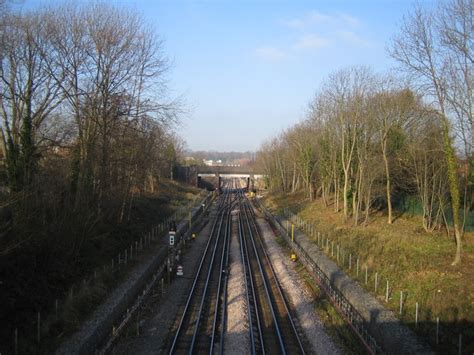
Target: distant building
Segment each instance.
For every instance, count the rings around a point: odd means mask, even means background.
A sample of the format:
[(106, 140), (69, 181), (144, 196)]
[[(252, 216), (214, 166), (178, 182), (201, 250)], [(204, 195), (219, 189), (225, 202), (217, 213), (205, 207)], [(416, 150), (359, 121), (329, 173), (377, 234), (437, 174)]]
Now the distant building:
[(203, 163), (207, 166), (221, 166), (223, 165), (222, 160), (217, 160), (215, 161), (211, 159), (212, 160), (209, 160), (203, 159)]

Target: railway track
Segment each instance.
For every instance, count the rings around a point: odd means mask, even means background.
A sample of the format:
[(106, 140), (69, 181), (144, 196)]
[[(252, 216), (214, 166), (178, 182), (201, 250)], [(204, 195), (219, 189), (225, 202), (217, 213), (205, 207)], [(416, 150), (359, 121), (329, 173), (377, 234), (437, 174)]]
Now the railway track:
[[(210, 236), (198, 268), (182, 314), (174, 331), (174, 336), (169, 349), (170, 354), (181, 353), (223, 353), (224, 348), (227, 301), (227, 275), (230, 241), (233, 231), (235, 236), (239, 238), (246, 284), (246, 296), (248, 307), (249, 332), (252, 354), (305, 354), (303, 344), (287, 303), (269, 259), (265, 251), (253, 208), (235, 180), (225, 185), (218, 203), (217, 213), (212, 226)], [(232, 211), (238, 214), (237, 226), (232, 225)]]
[(239, 235), (246, 282), (248, 313), (250, 327), (251, 349), (253, 354), (305, 354), (303, 343), (298, 331), (287, 301), (283, 293), (268, 256), (265, 250), (257, 223), (255, 214), (249, 200), (241, 193), (241, 198), (239, 218)]
[(210, 236), (200, 263), (183, 312), (176, 330), (169, 352), (170, 354), (179, 353), (213, 353), (215, 345), (218, 340), (218, 335), (223, 333), (221, 329), (223, 324), (222, 320), (225, 310), (223, 292), (223, 280), (222, 275), (227, 267), (229, 241), (231, 232), (230, 213), (235, 201), (229, 189), (225, 189), (218, 202), (217, 214), (212, 227)]

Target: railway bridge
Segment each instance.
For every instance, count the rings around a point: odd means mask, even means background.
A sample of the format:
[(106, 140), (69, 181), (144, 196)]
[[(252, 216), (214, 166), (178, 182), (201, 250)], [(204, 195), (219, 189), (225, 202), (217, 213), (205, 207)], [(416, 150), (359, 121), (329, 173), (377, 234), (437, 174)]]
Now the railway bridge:
[(221, 182), (223, 178), (241, 178), (247, 180), (247, 189), (253, 189), (257, 186), (259, 181), (263, 178), (263, 174), (258, 168), (251, 166), (199, 166), (197, 169), (197, 176), (196, 185), (199, 187), (209, 187), (209, 182), (213, 186), (219, 188), (222, 186)]
[(179, 173), (182, 178), (189, 183), (199, 187), (215, 188), (219, 187), (222, 178), (240, 178), (247, 179), (248, 187), (252, 188), (258, 185), (263, 179), (264, 175), (262, 170), (255, 166), (195, 166), (181, 167)]

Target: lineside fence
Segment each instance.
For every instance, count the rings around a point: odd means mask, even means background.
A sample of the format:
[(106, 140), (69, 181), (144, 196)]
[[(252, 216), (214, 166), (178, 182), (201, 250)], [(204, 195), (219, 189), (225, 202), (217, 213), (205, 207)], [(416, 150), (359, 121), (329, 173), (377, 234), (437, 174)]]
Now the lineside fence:
[(370, 354), (382, 354), (383, 352), (377, 342), (369, 333), (364, 319), (361, 315), (331, 281), (329, 278), (306, 252), (297, 241), (293, 240), (288, 229), (285, 229), (275, 217), (258, 201), (258, 205), (272, 225), (277, 229), (280, 234), (296, 253), (300, 261), (310, 273), (321, 288), (326, 294), (336, 309), (343, 317), (352, 329), (359, 337)]
[[(51, 306), (37, 311), (35, 319), (27, 324), (17, 324), (12, 326), (12, 348), (15, 355), (23, 353), (31, 348), (44, 349), (44, 344), (52, 337), (61, 337), (64, 326), (72, 318), (78, 319), (83, 314), (74, 314), (82, 308), (81, 304), (93, 302), (103, 298), (108, 291), (109, 285), (113, 285), (127, 273), (150, 249), (163, 243), (165, 236), (168, 232), (170, 221), (182, 221), (177, 229), (183, 229), (183, 224), (187, 231), (203, 211), (207, 210), (213, 198), (213, 193), (202, 192), (186, 205), (180, 208), (164, 220), (152, 227), (150, 231), (135, 240), (108, 263), (95, 270), (81, 282), (71, 286), (63, 299), (55, 299)], [(156, 282), (156, 278), (163, 274), (163, 270), (159, 269), (155, 275), (152, 284)], [(178, 238), (176, 247), (180, 247), (184, 241)]]
[[(177, 231), (178, 235), (173, 248), (168, 249), (167, 256), (164, 258), (162, 263), (149, 279), (132, 305), (126, 311), (118, 321), (117, 325), (113, 325), (111, 330), (100, 348), (95, 350), (95, 355), (103, 355), (109, 353), (114, 344), (126, 330), (136, 324), (136, 335), (139, 336), (140, 332), (140, 308), (150, 296), (159, 294), (162, 298), (164, 294), (165, 283), (170, 284), (173, 278), (173, 273), (181, 258), (185, 251), (186, 245), (186, 241), (190, 239), (192, 233), (199, 232), (204, 225), (195, 220), (206, 211), (212, 199), (206, 199), (202, 206), (202, 210), (200, 209), (191, 214), (190, 219), (179, 224)], [(190, 215), (186, 212), (183, 216)]]
[[(452, 353), (456, 353), (460, 355), (467, 350), (463, 341), (463, 333), (454, 334), (455, 339), (440, 322), (440, 317), (433, 315), (429, 317), (432, 321), (428, 322), (421, 322), (422, 308), (422, 302), (412, 299), (410, 308), (407, 303), (409, 295), (405, 290), (396, 290), (396, 285), (392, 285), (388, 275), (384, 275), (376, 270), (370, 270), (366, 262), (360, 259), (357, 254), (351, 251), (338, 241), (317, 231), (315, 225), (307, 222), (299, 216), (291, 211), (287, 207), (284, 210), (284, 217), (308, 235), (317, 245), (320, 251), (322, 251), (343, 269), (354, 277), (357, 282), (364, 285), (379, 299), (388, 305), (392, 304), (392, 307), (397, 309), (398, 317), (401, 321), (406, 322), (408, 321), (414, 324), (416, 330), (421, 330), (428, 337), (430, 342), (435, 348), (448, 347)], [(289, 235), (291, 226), (286, 226), (286, 234)], [(431, 314), (430, 309), (425, 312)]]
[[(397, 285), (390, 282), (389, 275), (384, 275), (375, 270), (370, 270), (367, 261), (363, 260), (354, 252), (344, 246), (336, 239), (319, 232), (314, 224), (307, 222), (287, 208), (282, 211), (286, 221), (286, 225), (282, 225), (262, 204), (258, 202), (260, 208), (284, 238), (295, 250), (303, 264), (312, 271), (317, 281), (330, 298), (332, 302), (354, 329), (366, 346), (368, 345), (377, 353), (380, 349), (380, 344), (371, 345), (373, 339), (368, 332), (368, 324), (364, 325), (364, 320), (360, 322), (361, 314), (351, 316), (354, 307), (345, 299), (341, 299), (340, 293), (307, 253), (296, 239), (292, 241), (292, 229), (296, 227), (307, 235), (317, 246), (319, 251), (321, 251), (352, 277), (361, 285), (368, 289), (381, 301), (397, 310), (396, 314), (401, 321), (413, 323), (415, 329), (428, 336), (430, 344), (439, 351), (446, 349), (451, 353), (456, 354), (469, 353), (471, 348), (466, 340), (463, 340), (463, 334), (450, 331), (444, 327), (438, 316), (432, 315), (430, 310), (425, 310), (422, 315), (422, 303), (412, 298), (409, 305), (408, 301), (411, 296), (404, 290), (397, 290)], [(420, 322), (421, 316), (429, 313), (430, 322)]]

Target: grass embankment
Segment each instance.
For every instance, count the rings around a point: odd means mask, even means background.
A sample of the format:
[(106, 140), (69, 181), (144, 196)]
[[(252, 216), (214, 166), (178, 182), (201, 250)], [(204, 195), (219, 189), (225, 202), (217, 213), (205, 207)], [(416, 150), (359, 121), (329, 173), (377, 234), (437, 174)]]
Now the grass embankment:
[[(17, 250), (13, 263), (2, 259), (3, 264), (16, 269), (16, 275), (12, 269), (12, 279), (1, 280), (6, 284), (11, 285), (11, 295), (6, 293), (0, 296), (16, 298), (9, 303), (3, 303), (0, 309), (1, 323), (6, 325), (0, 333), (0, 352), (14, 353), (14, 329), (18, 328), (18, 353), (50, 353), (69, 334), (73, 332), (126, 276), (133, 266), (150, 255), (150, 248), (145, 248), (136, 256), (127, 260), (127, 265), (118, 266), (118, 254), (122, 253), (123, 262), (124, 251), (159, 224), (180, 208), (188, 205), (194, 201), (202, 191), (191, 186), (171, 181), (162, 181), (153, 193), (137, 196), (130, 212), (130, 218), (119, 225), (116, 221), (103, 221), (90, 229), (78, 256), (67, 265), (60, 255), (50, 260), (44, 260), (40, 268), (32, 269), (30, 259), (31, 250)], [(40, 342), (37, 341), (37, 312), (41, 312)], [(22, 294), (15, 290), (30, 290)], [(56, 269), (57, 265), (63, 265), (62, 269)], [(15, 277), (21, 274), (28, 277)], [(112, 270), (112, 258), (115, 264)]]
[[(334, 212), (334, 206), (325, 207), (322, 201), (307, 201), (302, 193), (290, 194), (270, 194), (264, 198), (264, 203), (275, 212), (282, 213), (284, 208), (288, 208), (307, 222), (313, 224), (318, 231), (338, 244), (344, 249), (344, 263), (340, 257), (338, 264), (342, 267), (365, 288), (373, 294), (416, 332), (427, 340), (439, 353), (458, 353), (459, 334), (462, 334), (462, 352), (473, 353), (474, 346), (474, 232), (466, 233), (464, 240), (464, 252), (461, 265), (451, 266), (455, 251), (454, 239), (447, 236), (446, 232), (427, 233), (422, 229), (420, 217), (401, 214), (391, 226), (386, 223), (386, 217), (381, 213), (373, 216), (368, 226), (354, 226), (352, 220), (345, 222), (342, 213)], [(440, 326), (439, 344), (436, 346), (436, 321), (439, 316)], [(403, 291), (403, 314), (399, 315), (400, 299), (400, 291)], [(386, 281), (389, 281), (389, 302), (385, 303)], [(358, 256), (360, 263), (359, 277), (356, 274), (355, 261)], [(418, 324), (415, 324), (416, 302), (419, 306)], [(376, 271), (378, 275), (378, 289), (375, 293), (375, 275)], [(349, 271), (348, 254), (352, 254), (352, 267)], [(365, 283), (365, 269), (367, 265), (369, 282)]]

